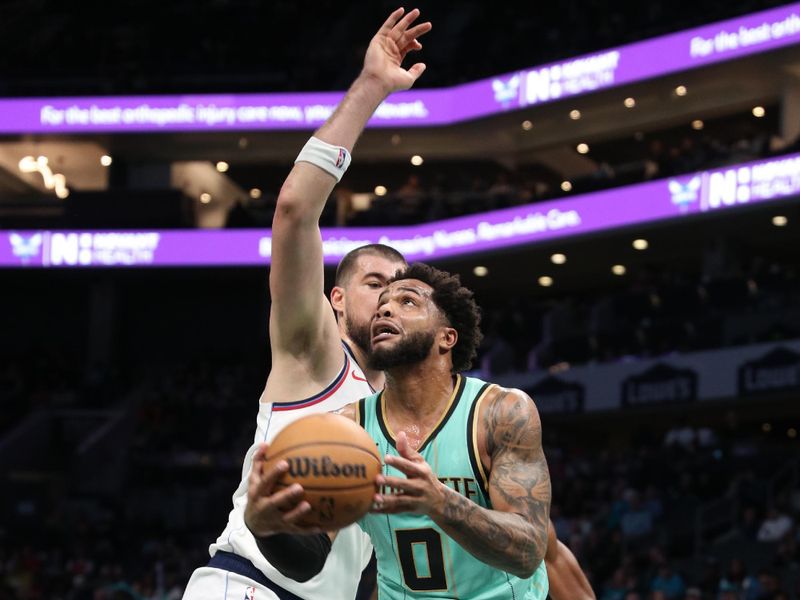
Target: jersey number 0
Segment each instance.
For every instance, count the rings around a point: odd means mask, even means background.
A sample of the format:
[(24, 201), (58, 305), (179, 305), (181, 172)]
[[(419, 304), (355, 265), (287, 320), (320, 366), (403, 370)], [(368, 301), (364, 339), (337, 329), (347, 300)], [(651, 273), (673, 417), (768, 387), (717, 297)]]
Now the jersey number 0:
[(406, 585), (413, 591), (443, 591), (448, 589), (447, 580), (445, 571), (442, 542), (440, 534), (432, 528), (395, 530), (399, 559)]

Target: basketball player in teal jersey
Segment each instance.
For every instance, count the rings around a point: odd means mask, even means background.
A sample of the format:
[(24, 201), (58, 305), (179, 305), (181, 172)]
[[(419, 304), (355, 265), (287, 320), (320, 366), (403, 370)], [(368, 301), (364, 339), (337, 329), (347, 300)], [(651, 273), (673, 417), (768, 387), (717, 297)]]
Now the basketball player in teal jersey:
[(384, 472), (376, 479), (381, 491), (376, 495), (374, 510), (359, 523), (371, 538), (377, 555), (379, 598), (386, 599), (414, 597), (433, 598), (545, 600), (549, 587), (544, 560), (548, 543), (550, 496), (550, 479), (541, 443), (541, 423), (534, 403), (527, 395), (459, 374), (470, 367), (480, 340), (479, 314), (470, 292), (461, 286), (458, 278), (418, 263), (397, 276), (382, 293), (371, 324), (370, 367), (386, 372), (385, 389), (345, 408), (343, 412), (358, 421), (371, 435), (385, 457)]
[(547, 548), (551, 491), (549, 474), (541, 442), (541, 423), (534, 403), (526, 394), (460, 375), (470, 367), (480, 340), (479, 313), (470, 292), (461, 286), (458, 278), (419, 263), (400, 273), (382, 294), (372, 325), (370, 364), (386, 372), (386, 388), (356, 404), (355, 416), (375, 440), (385, 457), (384, 474), (377, 479), (382, 491), (375, 498), (375, 510), (360, 522), (372, 539), (378, 558), (380, 596), (399, 599), (410, 594), (422, 597), (497, 598), (543, 599), (547, 596), (548, 582), (544, 559)]

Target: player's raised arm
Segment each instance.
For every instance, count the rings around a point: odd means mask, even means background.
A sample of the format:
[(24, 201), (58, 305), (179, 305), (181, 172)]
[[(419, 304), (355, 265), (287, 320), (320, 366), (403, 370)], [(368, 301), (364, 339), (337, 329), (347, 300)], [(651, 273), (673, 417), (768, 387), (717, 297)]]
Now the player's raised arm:
[(493, 509), (484, 508), (440, 482), (420, 454), (410, 449), (404, 433), (398, 434), (397, 449), (401, 456), (386, 456), (386, 463), (402, 471), (408, 478), (379, 476), (377, 483), (403, 492), (399, 494), (384, 494), (376, 496), (377, 512), (395, 513), (410, 512), (427, 514), (451, 537), (474, 556), (489, 565), (522, 578), (530, 577), (544, 558), (547, 544), (551, 490), (548, 467), (543, 453), (541, 423), (534, 402), (522, 391), (494, 388), (481, 407), (480, 430), (490, 460), (488, 490)]
[(401, 65), (408, 52), (419, 50), (421, 45), (417, 38), (431, 29), (430, 23), (413, 24), (420, 13), (416, 9), (406, 14), (402, 8), (392, 13), (370, 42), (365, 58), (363, 69), (333, 114), (304, 147), (279, 193), (272, 231), (272, 265), (270, 275), (270, 290), (272, 301), (270, 332), (274, 361), (288, 355), (295, 359), (314, 358), (314, 368), (329, 374), (339, 368), (340, 364), (326, 365), (325, 360), (339, 360), (339, 353), (324, 350), (339, 345), (339, 335), (333, 314), (324, 297), (322, 244), (318, 221), (328, 197), (349, 163), (349, 155), (370, 117), (382, 101), (392, 92), (410, 88), (426, 67), (419, 62), (406, 69)]

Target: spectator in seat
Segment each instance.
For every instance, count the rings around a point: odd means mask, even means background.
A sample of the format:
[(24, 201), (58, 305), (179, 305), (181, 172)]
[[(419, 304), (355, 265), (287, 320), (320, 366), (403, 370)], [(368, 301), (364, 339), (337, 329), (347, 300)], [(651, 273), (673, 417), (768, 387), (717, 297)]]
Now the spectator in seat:
[(721, 578), (719, 589), (720, 593), (727, 592), (734, 592), (740, 600), (758, 600), (760, 592), (760, 587), (757, 579), (751, 576), (747, 575), (745, 566), (743, 561), (737, 557), (731, 560), (727, 573)]
[(780, 581), (776, 573), (772, 569), (766, 568), (760, 571), (758, 578), (759, 583), (761, 587), (761, 592), (757, 600), (779, 600), (783, 596), (784, 598), (789, 597), (787, 593), (781, 589)]
[(424, 193), (419, 176), (411, 174), (408, 178), (406, 182), (395, 194), (396, 202), (396, 208), (398, 223), (403, 224), (410, 224), (416, 222), (419, 217)]
[(690, 426), (687, 416), (682, 416), (677, 426), (670, 429), (665, 436), (664, 443), (664, 447), (678, 447), (688, 451), (694, 450), (696, 443), (696, 431)]
[(624, 600), (627, 589), (624, 570), (621, 567), (615, 570), (613, 577), (603, 588), (600, 600)]
[(490, 187), (487, 193), (491, 199), (491, 208), (504, 208), (510, 206), (514, 198), (518, 193), (516, 188), (510, 184), (508, 176), (505, 172), (499, 172), (494, 182)]
[(659, 567), (657, 574), (651, 583), (651, 590), (654, 594), (658, 592), (662, 593), (665, 600), (679, 600), (683, 597), (686, 587), (683, 579), (680, 574), (673, 571), (669, 563), (665, 563)]
[(701, 589), (697, 587), (691, 587), (686, 590), (686, 592), (684, 596), (684, 600), (703, 600), (703, 595)]
[(626, 493), (629, 506), (628, 510), (623, 514), (621, 522), (621, 528), (624, 536), (629, 539), (635, 539), (643, 537), (651, 533), (653, 529), (653, 515), (643, 505), (639, 493), (633, 490), (630, 490)]
[(793, 524), (792, 518), (785, 514), (780, 512), (773, 506), (769, 511), (758, 532), (757, 539), (760, 542), (772, 543), (781, 541), (787, 533), (791, 531)]
[(740, 531), (748, 540), (755, 541), (760, 527), (758, 520), (758, 513), (755, 507), (751, 506), (747, 506), (743, 511), (739, 528)]

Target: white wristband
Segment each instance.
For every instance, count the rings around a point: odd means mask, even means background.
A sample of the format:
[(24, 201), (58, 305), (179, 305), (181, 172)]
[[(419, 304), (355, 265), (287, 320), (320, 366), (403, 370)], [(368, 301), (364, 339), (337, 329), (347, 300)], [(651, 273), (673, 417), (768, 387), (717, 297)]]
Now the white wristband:
[(307, 162), (312, 164), (332, 175), (339, 182), (349, 166), (351, 159), (351, 155), (345, 148), (329, 144), (317, 138), (312, 136), (307, 142), (296, 158), (295, 163), (300, 162)]

